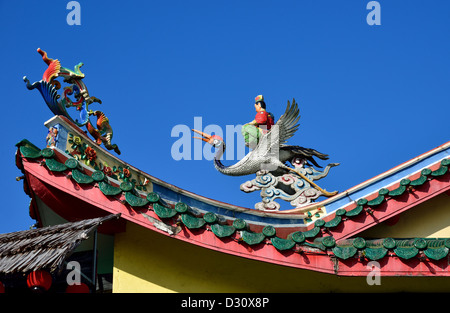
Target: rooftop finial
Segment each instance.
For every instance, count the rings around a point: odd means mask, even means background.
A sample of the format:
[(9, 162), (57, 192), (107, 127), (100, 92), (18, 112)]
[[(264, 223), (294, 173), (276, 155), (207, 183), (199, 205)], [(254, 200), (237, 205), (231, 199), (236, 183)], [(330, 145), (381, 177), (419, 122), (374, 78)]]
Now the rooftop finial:
[[(95, 102), (102, 104), (100, 99), (90, 96), (86, 86), (82, 80), (86, 76), (79, 70), (83, 64), (81, 62), (75, 66), (73, 71), (62, 66), (59, 60), (49, 58), (46, 52), (39, 48), (36, 51), (41, 55), (43, 60), (48, 66), (43, 75), (41, 80), (31, 84), (25, 75), (24, 79), (29, 90), (38, 89), (51, 111), (56, 115), (63, 115), (79, 127), (86, 126), (89, 132), (94, 138), (99, 146), (102, 142), (108, 150), (114, 149), (116, 153), (121, 154), (116, 144), (111, 144), (112, 134), (112, 130), (106, 117), (102, 111), (95, 111), (98, 119), (100, 117), (100, 124), (97, 120), (97, 125), (102, 126), (97, 129), (90, 121), (89, 116), (95, 112), (89, 109), (89, 105)], [(63, 77), (63, 82), (70, 85), (63, 88), (62, 96), (57, 93), (61, 87), (61, 83), (56, 78)], [(78, 113), (78, 117), (74, 119), (68, 111), (71, 108), (75, 108)], [(75, 99), (68, 97), (72, 95)]]

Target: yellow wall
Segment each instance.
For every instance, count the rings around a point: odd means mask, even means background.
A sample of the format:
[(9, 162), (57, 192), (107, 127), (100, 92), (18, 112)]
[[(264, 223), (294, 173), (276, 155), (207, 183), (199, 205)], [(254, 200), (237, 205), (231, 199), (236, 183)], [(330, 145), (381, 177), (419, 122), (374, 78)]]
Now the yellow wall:
[(418, 277), (381, 277), (381, 285), (368, 285), (365, 277), (343, 277), (265, 263), (225, 254), (200, 247), (154, 232), (132, 223), (128, 223), (126, 232), (117, 234), (115, 240), (113, 283), (113, 292), (239, 292), (375, 292), (426, 291), (430, 292), (445, 291), (450, 292), (450, 279), (439, 277), (432, 278)]

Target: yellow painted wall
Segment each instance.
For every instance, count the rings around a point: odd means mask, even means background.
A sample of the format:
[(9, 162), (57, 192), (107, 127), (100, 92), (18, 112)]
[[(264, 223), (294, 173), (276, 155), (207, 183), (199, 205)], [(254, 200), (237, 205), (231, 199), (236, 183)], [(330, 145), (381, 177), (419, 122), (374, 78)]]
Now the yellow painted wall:
[(214, 251), (187, 243), (152, 231), (128, 222), (126, 232), (117, 234), (115, 240), (113, 283), (113, 292), (122, 293), (131, 292), (135, 293), (148, 292), (224, 292), (232, 293), (255, 292), (359, 292), (400, 292), (405, 291), (416, 292), (423, 291), (427, 292), (450, 291), (450, 278), (437, 277), (433, 278), (417, 277), (381, 277), (381, 285), (368, 285), (365, 277), (343, 277), (287, 267), (251, 260)]

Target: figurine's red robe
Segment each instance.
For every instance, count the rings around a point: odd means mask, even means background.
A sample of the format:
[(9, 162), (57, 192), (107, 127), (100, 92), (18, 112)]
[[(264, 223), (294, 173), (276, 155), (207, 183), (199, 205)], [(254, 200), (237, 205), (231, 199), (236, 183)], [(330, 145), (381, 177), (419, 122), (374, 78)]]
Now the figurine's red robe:
[(263, 125), (267, 126), (266, 127), (262, 127), (264, 129), (270, 130), (271, 128), (274, 124), (274, 122), (272, 114), (271, 114), (266, 111), (261, 111), (256, 114), (255, 119), (256, 122), (261, 129), (262, 124)]

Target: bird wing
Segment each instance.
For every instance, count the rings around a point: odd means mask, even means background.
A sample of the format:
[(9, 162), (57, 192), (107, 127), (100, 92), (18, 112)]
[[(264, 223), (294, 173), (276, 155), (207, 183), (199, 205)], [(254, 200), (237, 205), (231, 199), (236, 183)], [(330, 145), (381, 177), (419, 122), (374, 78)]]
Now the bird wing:
[(285, 145), (281, 145), (279, 149), (290, 152), (289, 154), (288, 152), (286, 159), (281, 160), (284, 161), (290, 161), (291, 163), (292, 158), (296, 157), (300, 157), (305, 159), (313, 164), (317, 167), (322, 168), (314, 159), (314, 156), (323, 160), (326, 160), (330, 157), (326, 154), (321, 153), (314, 149), (301, 147), (302, 146)]
[(297, 130), (299, 126), (298, 122), (300, 118), (298, 105), (293, 98), (292, 105), (288, 101), (285, 113), (283, 114), (274, 126), (278, 127), (279, 145), (283, 144), (290, 138), (294, 135)]
[(39, 54), (41, 54), (43, 61), (49, 66), (46, 70), (43, 75), (43, 80), (47, 82), (51, 82), (54, 78), (58, 77), (59, 72), (60, 74), (61, 66), (60, 61), (56, 59), (56, 60), (49, 58), (48, 59), (47, 53), (39, 48), (37, 50)]
[(54, 78), (58, 77), (58, 75), (60, 72), (61, 67), (60, 62), (59, 60), (53, 60), (51, 62), (46, 70), (43, 75), (43, 80), (49, 82), (51, 82)]

